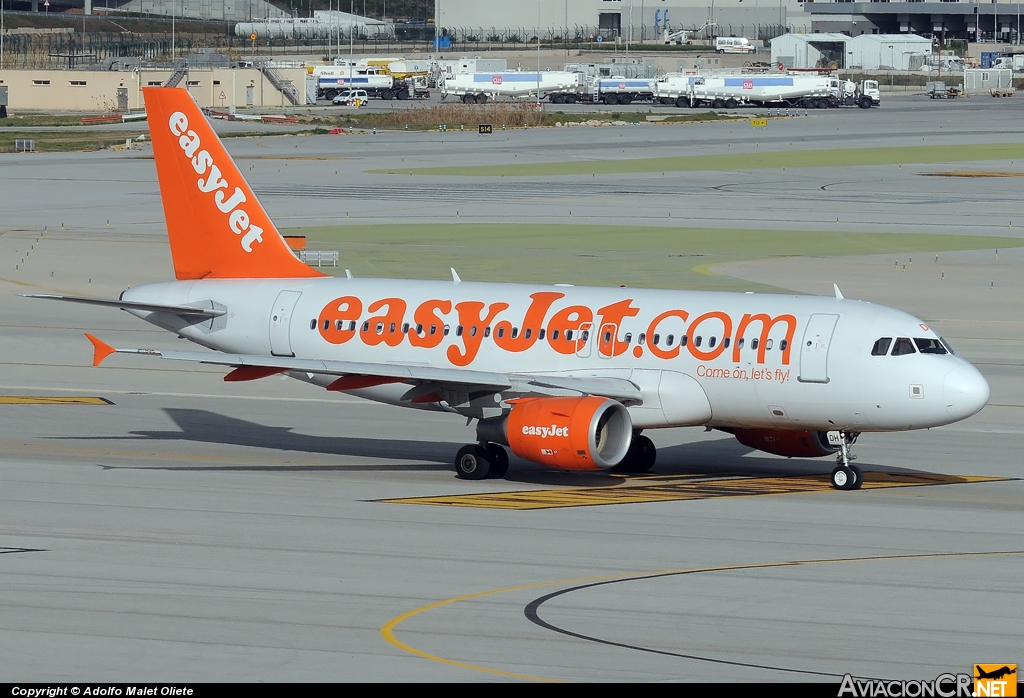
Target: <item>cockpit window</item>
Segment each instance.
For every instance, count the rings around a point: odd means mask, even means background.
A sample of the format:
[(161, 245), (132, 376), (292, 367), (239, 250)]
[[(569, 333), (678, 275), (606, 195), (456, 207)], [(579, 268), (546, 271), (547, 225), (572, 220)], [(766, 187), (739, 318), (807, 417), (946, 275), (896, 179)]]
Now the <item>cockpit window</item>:
[(871, 351), (871, 356), (883, 356), (887, 355), (892, 342), (892, 338), (886, 337), (882, 337), (875, 342)]
[(914, 341), (921, 354), (945, 354), (948, 352), (938, 339), (932, 338), (915, 338)]
[(947, 340), (944, 339), (944, 337), (940, 337), (940, 341), (947, 350), (949, 354), (955, 354), (955, 352)]
[(892, 352), (892, 356), (898, 356), (912, 354), (916, 353), (913, 342), (909, 338), (901, 337), (896, 339)]

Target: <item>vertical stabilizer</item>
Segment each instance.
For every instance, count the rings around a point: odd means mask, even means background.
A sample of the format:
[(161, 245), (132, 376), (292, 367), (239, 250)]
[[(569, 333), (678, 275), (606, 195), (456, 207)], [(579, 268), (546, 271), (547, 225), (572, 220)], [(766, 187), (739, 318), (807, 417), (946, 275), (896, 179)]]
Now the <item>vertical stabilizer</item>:
[(293, 254), (187, 90), (180, 88), (152, 87), (143, 90), (176, 278), (181, 279), (218, 278), (288, 278), (325, 276), (301, 262)]

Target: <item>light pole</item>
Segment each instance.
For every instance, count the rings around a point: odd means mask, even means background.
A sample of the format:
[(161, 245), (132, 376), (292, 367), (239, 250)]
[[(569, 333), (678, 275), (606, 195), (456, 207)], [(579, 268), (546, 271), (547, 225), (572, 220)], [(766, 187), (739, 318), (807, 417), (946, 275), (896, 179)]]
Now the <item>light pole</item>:
[(540, 37), (541, 17), (541, 5), (540, 0), (537, 1), (538, 13), (537, 36), (537, 105), (539, 109), (541, 105), (541, 41)]
[(171, 0), (172, 10), (172, 63), (176, 60), (175, 39), (175, 4), (176, 0)]

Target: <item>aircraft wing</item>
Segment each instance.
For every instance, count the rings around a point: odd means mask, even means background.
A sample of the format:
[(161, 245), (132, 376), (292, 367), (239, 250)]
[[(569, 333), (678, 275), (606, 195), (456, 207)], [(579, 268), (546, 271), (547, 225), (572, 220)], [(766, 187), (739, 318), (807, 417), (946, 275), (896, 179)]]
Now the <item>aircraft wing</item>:
[(226, 314), (227, 310), (187, 305), (175, 305), (157, 304), (120, 300), (48, 294), (22, 294), (23, 297), (32, 298), (54, 300), (84, 304), (119, 308), (123, 310), (133, 310), (153, 312), (165, 312), (185, 317), (200, 317), (209, 318), (222, 316)]
[[(535, 376), (527, 374), (508, 374), (420, 365), (303, 359), (289, 357), (167, 350), (136, 348), (115, 348), (86, 333), (95, 348), (94, 365), (98, 366), (110, 354), (119, 353), (149, 355), (171, 360), (186, 361), (252, 370), (252, 379), (289, 371), (297, 371), (315, 374), (391, 379), (379, 382), (401, 382), (419, 385), (448, 386), (465, 389), (472, 388), (473, 392), (496, 393), (511, 389), (515, 393), (544, 395), (560, 391), (568, 391), (588, 395), (596, 395), (632, 404), (642, 404), (641, 394), (637, 386), (627, 380), (616, 378), (588, 377)], [(351, 389), (375, 384), (371, 382), (363, 386), (353, 384)]]

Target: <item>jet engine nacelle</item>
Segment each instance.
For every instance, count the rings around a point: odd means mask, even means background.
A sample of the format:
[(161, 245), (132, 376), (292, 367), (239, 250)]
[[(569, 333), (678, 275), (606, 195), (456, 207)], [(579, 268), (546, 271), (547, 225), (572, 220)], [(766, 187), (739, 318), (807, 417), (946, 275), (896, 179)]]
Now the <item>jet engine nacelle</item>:
[(613, 467), (625, 457), (632, 439), (632, 423), (627, 409), (617, 401), (601, 397), (578, 397), (524, 398), (515, 401), (509, 414), (505, 417), (481, 420), (477, 428), (478, 440), (507, 444), (514, 454), (524, 459), (552, 467), (568, 470), (595, 470)]
[(829, 444), (826, 432), (786, 430), (752, 429), (737, 429), (731, 429), (737, 440), (742, 444), (755, 449), (778, 455), (789, 457), (818, 457), (836, 454), (837, 448)]

